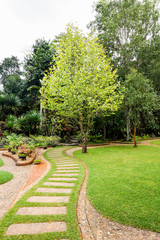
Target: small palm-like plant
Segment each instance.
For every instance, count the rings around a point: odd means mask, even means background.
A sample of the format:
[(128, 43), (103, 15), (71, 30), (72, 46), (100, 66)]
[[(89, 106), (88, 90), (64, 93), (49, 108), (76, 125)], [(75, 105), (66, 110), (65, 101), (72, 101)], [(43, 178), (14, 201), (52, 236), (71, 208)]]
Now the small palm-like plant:
[(13, 130), (18, 129), (17, 120), (17, 118), (13, 115), (9, 115), (7, 118), (6, 122), (6, 126), (9, 130)]
[(36, 133), (37, 129), (38, 125), (39, 126), (41, 118), (40, 115), (40, 113), (35, 110), (31, 110), (31, 111), (24, 115), (19, 118), (18, 120), (21, 130), (25, 132), (30, 134), (31, 132)]

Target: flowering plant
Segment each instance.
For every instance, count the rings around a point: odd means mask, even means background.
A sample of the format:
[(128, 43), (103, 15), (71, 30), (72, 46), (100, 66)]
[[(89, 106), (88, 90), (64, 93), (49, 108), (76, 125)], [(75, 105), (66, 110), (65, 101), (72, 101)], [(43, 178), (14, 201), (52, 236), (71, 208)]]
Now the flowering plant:
[(30, 149), (28, 147), (27, 149), (25, 145), (21, 145), (23, 146), (19, 146), (18, 149), (18, 153), (20, 154), (24, 154), (28, 155), (30, 153)]

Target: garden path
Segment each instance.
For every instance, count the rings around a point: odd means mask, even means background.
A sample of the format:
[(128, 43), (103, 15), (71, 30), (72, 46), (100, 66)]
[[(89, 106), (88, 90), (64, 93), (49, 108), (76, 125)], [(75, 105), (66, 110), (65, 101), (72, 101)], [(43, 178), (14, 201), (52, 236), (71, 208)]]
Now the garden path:
[[(70, 195), (74, 188), (76, 184), (79, 173), (79, 163), (75, 162), (75, 160), (66, 157), (62, 154), (63, 148), (56, 148), (46, 153), (48, 158), (56, 163), (56, 169), (51, 176), (44, 181), (37, 189), (33, 191), (32, 195), (27, 198), (26, 202), (33, 204), (27, 207), (20, 206), (16, 214), (24, 216), (24, 220), (26, 217), (26, 223), (14, 223), (9, 225), (4, 236), (11, 236), (25, 234), (29, 235), (43, 233), (52, 233), (54, 238), (54, 234), (61, 233), (60, 237), (61, 236), (65, 236), (68, 227), (64, 217), (67, 212), (68, 204), (70, 200)], [(33, 216), (38, 216), (42, 219), (42, 215), (45, 215), (46, 218), (52, 215), (54, 221), (44, 221), (32, 222), (32, 220), (28, 221)], [(69, 240), (62, 237), (62, 240)], [(44, 204), (38, 206), (37, 204)]]
[[(160, 240), (160, 233), (153, 232), (145, 230), (138, 229), (133, 227), (123, 225), (112, 221), (102, 216), (90, 203), (87, 198), (86, 191), (87, 182), (88, 178), (88, 170), (85, 164), (82, 162), (83, 165), (85, 170), (85, 178), (80, 190), (78, 203), (77, 214), (80, 229), (83, 239), (84, 240), (93, 240), (91, 239), (98, 240)], [(73, 152), (77, 150), (82, 149), (78, 147), (79, 148), (70, 149), (65, 152), (68, 156), (73, 157)], [(125, 144), (121, 144), (111, 143), (110, 145), (106, 145), (106, 147), (113, 146), (118, 146), (127, 145)], [(151, 141), (145, 141), (139, 144), (143, 145), (150, 145), (149, 142)]]
[(31, 172), (33, 167), (33, 165), (29, 165), (24, 167), (18, 167), (16, 166), (14, 161), (11, 159), (7, 157), (2, 156), (2, 152), (0, 152), (0, 158), (3, 160), (4, 164), (1, 168), (0, 170), (11, 172), (14, 176), (14, 177), (11, 181), (7, 182), (4, 184), (0, 185), (0, 218), (4, 217), (3, 216), (7, 211), (15, 198), (17, 194), (20, 190)]
[[(3, 160), (4, 164), (0, 169), (1, 170), (11, 172), (14, 176), (14, 178), (10, 181), (4, 184), (0, 185), (0, 220), (4, 215), (15, 202), (39, 180), (40, 180), (40, 177), (44, 177), (42, 176), (46, 174), (46, 169), (49, 170), (49, 166), (48, 162), (44, 159), (43, 160), (43, 164), (39, 165), (34, 165), (20, 166), (16, 166), (14, 161), (10, 158), (2, 156), (2, 152), (0, 152), (0, 158)], [(40, 149), (41, 153), (44, 151)]]

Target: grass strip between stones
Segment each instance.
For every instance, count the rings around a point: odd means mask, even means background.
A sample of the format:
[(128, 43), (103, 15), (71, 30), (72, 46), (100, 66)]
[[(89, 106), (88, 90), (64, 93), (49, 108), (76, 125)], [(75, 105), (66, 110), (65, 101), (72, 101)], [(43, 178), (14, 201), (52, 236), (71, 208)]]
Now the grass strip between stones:
[[(77, 240), (81, 240), (77, 222), (76, 215), (76, 204), (78, 199), (78, 195), (82, 181), (84, 177), (84, 170), (82, 165), (78, 161), (79, 167), (79, 174), (77, 177), (77, 181), (73, 181), (76, 185), (73, 187), (67, 187), (49, 186), (43, 185), (44, 182), (48, 182), (48, 178), (51, 178), (53, 173), (55, 172), (56, 166), (55, 161), (54, 163), (54, 158), (57, 159), (57, 155), (62, 157), (59, 159), (67, 158), (60, 153), (54, 155), (54, 151), (62, 149), (63, 152), (64, 148), (56, 147), (56, 148), (49, 150), (44, 153), (44, 157), (51, 163), (51, 168), (47, 175), (34, 186), (8, 211), (3, 218), (0, 223), (0, 239), (3, 240), (54, 240), (52, 239), (58, 240), (62, 239)], [(50, 222), (55, 221), (65, 221), (67, 225), (67, 231), (63, 232), (56, 232), (37, 234), (8, 235), (4, 235), (8, 228), (11, 224), (26, 223)], [(67, 206), (67, 214), (55, 215), (16, 215), (16, 213), (20, 207), (43, 207), (48, 207)], [(27, 199), (32, 196), (70, 196), (69, 203), (43, 203), (27, 202)], [(72, 188), (71, 194), (51, 193), (47, 193), (35, 192), (37, 188)], [(67, 182), (66, 180), (61, 182)], [(51, 156), (53, 152), (53, 157)], [(66, 159), (70, 159), (69, 157)], [(49, 153), (49, 158), (48, 156)]]

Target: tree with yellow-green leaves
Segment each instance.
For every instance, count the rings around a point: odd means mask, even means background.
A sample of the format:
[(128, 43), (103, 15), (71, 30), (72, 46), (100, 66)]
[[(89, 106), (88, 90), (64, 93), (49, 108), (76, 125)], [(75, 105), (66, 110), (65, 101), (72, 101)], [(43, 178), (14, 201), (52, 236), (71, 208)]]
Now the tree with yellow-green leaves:
[(103, 112), (105, 115), (109, 115), (118, 109), (122, 101), (123, 96), (120, 84), (117, 79), (116, 71), (113, 71), (109, 58), (108, 60), (104, 53), (103, 48), (94, 37), (90, 35), (86, 36), (76, 27), (68, 25), (66, 34), (61, 38), (59, 46), (58, 46), (56, 63), (44, 78), (41, 91), (44, 107), (55, 111), (58, 115), (67, 116), (76, 120), (80, 127), (82, 138), (82, 152), (87, 153), (87, 138), (95, 116), (98, 114)]

